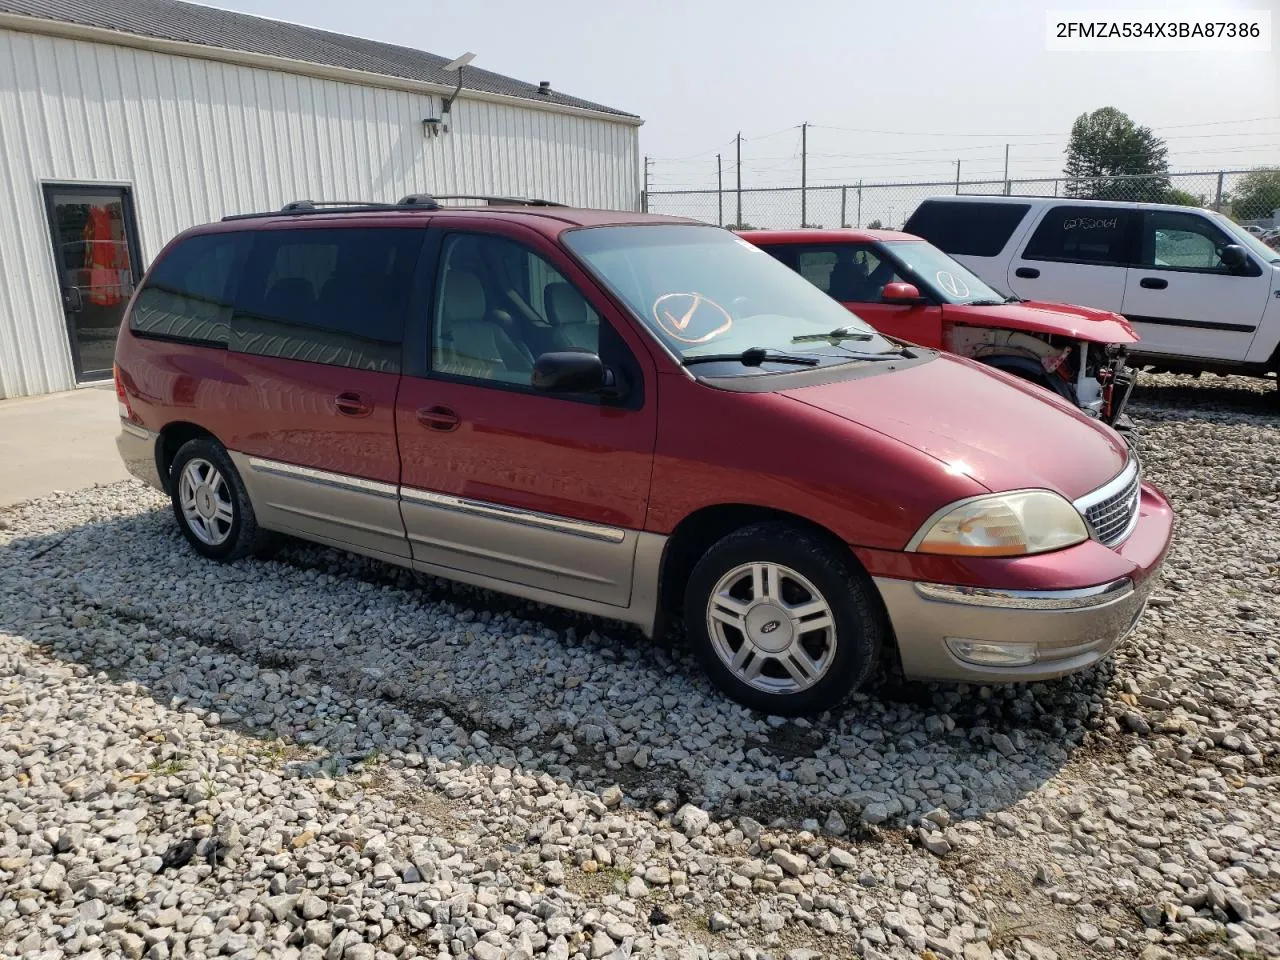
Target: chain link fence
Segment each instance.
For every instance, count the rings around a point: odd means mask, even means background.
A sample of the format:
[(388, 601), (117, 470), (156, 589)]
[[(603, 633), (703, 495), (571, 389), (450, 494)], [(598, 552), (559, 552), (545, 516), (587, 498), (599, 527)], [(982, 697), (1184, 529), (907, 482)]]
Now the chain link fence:
[(1051, 197), (1173, 203), (1200, 206), (1230, 213), (1231, 193), (1247, 170), (1172, 173), (1164, 176), (1124, 176), (1071, 180), (1055, 178), (1003, 180), (857, 183), (833, 186), (755, 188), (712, 190), (650, 191), (644, 199), (648, 212), (688, 217), (710, 223), (747, 228), (845, 227), (899, 229), (924, 199), (945, 194), (969, 194)]

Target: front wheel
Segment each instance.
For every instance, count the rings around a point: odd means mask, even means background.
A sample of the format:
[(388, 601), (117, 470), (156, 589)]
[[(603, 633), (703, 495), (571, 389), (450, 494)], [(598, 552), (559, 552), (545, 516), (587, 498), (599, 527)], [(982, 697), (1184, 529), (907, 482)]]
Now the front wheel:
[(1026, 357), (997, 355), (979, 358), (979, 362), (1004, 372), (1056, 394), (1074, 405), (1078, 405), (1073, 387), (1058, 377), (1050, 377), (1037, 362)]
[(694, 567), (685, 595), (685, 628), (695, 654), (714, 683), (728, 695), (750, 707), (777, 715), (813, 714), (836, 706), (870, 678), (890, 631), (872, 583), (842, 548), (811, 532), (785, 523), (762, 523), (739, 530), (716, 543)]
[(251, 502), (241, 479), (226, 450), (213, 437), (199, 437), (184, 444), (178, 451), (171, 466), (169, 487), (175, 516), (185, 537), (196, 551), (207, 558), (223, 561), (234, 561), (251, 553), (258, 544), (259, 530)]

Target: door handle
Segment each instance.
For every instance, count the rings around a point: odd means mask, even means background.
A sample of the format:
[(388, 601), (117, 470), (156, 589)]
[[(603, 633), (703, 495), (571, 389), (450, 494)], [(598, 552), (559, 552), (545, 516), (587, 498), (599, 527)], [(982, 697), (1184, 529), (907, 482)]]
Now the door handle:
[(79, 288), (75, 287), (67, 287), (63, 293), (63, 298), (64, 310), (69, 313), (77, 313), (83, 311), (83, 300)]
[(1020, 267), (1015, 270), (1015, 276), (1025, 279), (1037, 279), (1040, 275), (1040, 270), (1036, 268), (1024, 267)]
[(447, 407), (438, 405), (436, 406), (420, 408), (417, 412), (417, 419), (421, 425), (430, 429), (441, 431), (451, 431), (457, 429), (460, 423), (460, 418), (453, 410)]
[(369, 416), (373, 411), (373, 405), (360, 394), (352, 392), (345, 392), (335, 396), (335, 405), (338, 413), (345, 416), (361, 418)]
[(1168, 288), (1168, 281), (1162, 278), (1152, 277), (1145, 277), (1140, 280), (1140, 286), (1147, 289), (1161, 290)]

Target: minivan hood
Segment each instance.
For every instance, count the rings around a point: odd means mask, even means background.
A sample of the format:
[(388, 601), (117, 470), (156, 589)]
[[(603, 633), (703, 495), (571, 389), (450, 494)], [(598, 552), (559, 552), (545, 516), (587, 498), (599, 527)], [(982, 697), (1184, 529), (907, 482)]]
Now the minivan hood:
[(1083, 306), (1035, 301), (1025, 301), (989, 306), (969, 306), (961, 304), (944, 304), (943, 313), (945, 320), (979, 326), (992, 326), (1066, 336), (1076, 339), (1105, 344), (1111, 343), (1124, 344), (1137, 342), (1140, 338), (1123, 316), (1112, 312)]
[(1129, 453), (1124, 441), (1108, 428), (1092, 420), (1046, 390), (961, 358), (940, 354), (933, 360), (879, 375), (781, 391), (784, 396), (898, 440), (935, 458), (950, 472), (963, 474), (993, 491), (1029, 488), (1049, 488), (1073, 500), (1094, 490), (1121, 473)]

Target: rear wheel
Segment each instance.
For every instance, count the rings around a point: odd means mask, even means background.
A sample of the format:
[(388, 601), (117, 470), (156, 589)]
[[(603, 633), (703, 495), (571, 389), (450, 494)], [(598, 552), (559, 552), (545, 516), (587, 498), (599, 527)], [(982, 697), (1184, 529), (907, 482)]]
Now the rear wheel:
[(210, 437), (199, 437), (184, 444), (178, 451), (171, 465), (169, 486), (175, 516), (184, 535), (197, 552), (208, 558), (223, 561), (233, 561), (251, 553), (259, 541), (259, 531), (253, 509), (244, 485), (229, 456), (220, 443)]
[(868, 681), (889, 632), (871, 582), (840, 547), (813, 533), (785, 523), (764, 523), (744, 528), (715, 543), (694, 568), (686, 591), (685, 624), (692, 648), (714, 683), (730, 696), (749, 707), (779, 715), (812, 714), (835, 706)]

